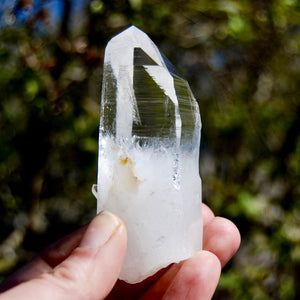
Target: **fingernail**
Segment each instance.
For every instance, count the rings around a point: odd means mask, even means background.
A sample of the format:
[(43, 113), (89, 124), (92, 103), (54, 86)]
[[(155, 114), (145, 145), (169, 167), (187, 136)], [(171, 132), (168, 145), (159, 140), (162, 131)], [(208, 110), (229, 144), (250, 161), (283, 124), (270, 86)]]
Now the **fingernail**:
[(105, 244), (117, 230), (121, 223), (119, 218), (113, 214), (107, 211), (102, 211), (104, 212), (99, 213), (90, 224), (80, 244), (80, 247), (98, 248)]

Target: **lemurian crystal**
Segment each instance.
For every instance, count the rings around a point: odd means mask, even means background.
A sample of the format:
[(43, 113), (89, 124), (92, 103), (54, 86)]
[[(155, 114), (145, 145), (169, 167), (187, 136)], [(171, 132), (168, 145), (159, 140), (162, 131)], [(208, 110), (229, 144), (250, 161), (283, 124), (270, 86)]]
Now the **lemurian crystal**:
[(97, 212), (106, 209), (120, 216), (126, 224), (128, 235), (128, 245), (125, 259), (120, 278), (130, 283), (139, 282), (171, 263), (189, 258), (202, 247), (201, 181), (198, 167), (201, 121), (198, 105), (186, 81), (180, 77), (174, 67), (160, 52), (147, 35), (136, 27), (132, 26), (110, 40), (105, 51), (99, 142), (98, 182), (93, 191), (97, 198)]

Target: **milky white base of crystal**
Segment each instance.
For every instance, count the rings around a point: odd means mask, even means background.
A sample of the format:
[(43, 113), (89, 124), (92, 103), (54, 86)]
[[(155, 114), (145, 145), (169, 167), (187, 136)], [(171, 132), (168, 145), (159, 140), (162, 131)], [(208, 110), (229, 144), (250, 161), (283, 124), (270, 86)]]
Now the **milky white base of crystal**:
[(119, 278), (130, 283), (137, 283), (150, 276), (162, 268), (190, 257), (202, 248), (202, 222), (201, 199), (201, 180), (198, 173), (198, 155), (195, 161), (191, 156), (187, 157), (183, 154), (178, 157), (179, 165), (178, 171), (180, 184), (180, 188), (176, 189), (172, 179), (174, 174), (174, 156), (166, 151), (132, 147), (126, 150), (115, 143), (111, 139), (101, 137), (98, 177), (98, 204), (97, 211), (106, 209), (120, 216), (126, 224), (128, 236), (128, 243), (126, 255), (122, 270)]

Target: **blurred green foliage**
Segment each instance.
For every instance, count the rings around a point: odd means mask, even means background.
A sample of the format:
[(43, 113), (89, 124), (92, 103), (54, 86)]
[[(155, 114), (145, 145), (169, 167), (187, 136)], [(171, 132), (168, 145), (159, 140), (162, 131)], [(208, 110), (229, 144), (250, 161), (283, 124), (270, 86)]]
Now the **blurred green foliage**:
[[(97, 145), (102, 64), (105, 44), (115, 34), (132, 24), (144, 30), (188, 80), (199, 102), (203, 124), (200, 167), (203, 184), (203, 201), (210, 205), (217, 215), (223, 215), (236, 223), (242, 233), (242, 245), (234, 259), (226, 266), (214, 299), (300, 299), (300, 117), (300, 4), (298, 0), (272, 0), (268, 1), (248, 0), (187, 0), (170, 1), (131, 0), (113, 1), (103, 0), (83, 1), (80, 9), (73, 9), (77, 1), (61, 0), (62, 6), (59, 21), (43, 1), (38, 6), (32, 1), (16, 1), (17, 5), (2, 14), (0, 37), (0, 177), (0, 274), (2, 279), (13, 270), (21, 265), (47, 244), (89, 220), (95, 212), (96, 202), (89, 189), (96, 180), (97, 164)], [(32, 13), (22, 22), (18, 21), (25, 12), (31, 9)]]

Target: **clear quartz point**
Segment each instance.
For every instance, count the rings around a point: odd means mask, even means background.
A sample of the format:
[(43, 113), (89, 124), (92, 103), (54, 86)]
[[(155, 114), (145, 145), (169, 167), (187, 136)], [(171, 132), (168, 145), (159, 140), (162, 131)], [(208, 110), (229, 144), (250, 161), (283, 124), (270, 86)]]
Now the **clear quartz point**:
[(97, 211), (108, 210), (120, 216), (126, 224), (128, 235), (128, 246), (120, 278), (130, 283), (137, 283), (150, 276), (162, 268), (190, 257), (202, 247), (201, 181), (198, 166), (201, 123), (198, 105), (187, 82), (179, 76), (172, 64), (163, 56), (147, 35), (136, 27), (132, 26), (110, 40), (105, 51), (99, 141), (98, 182), (93, 191), (97, 199)]

